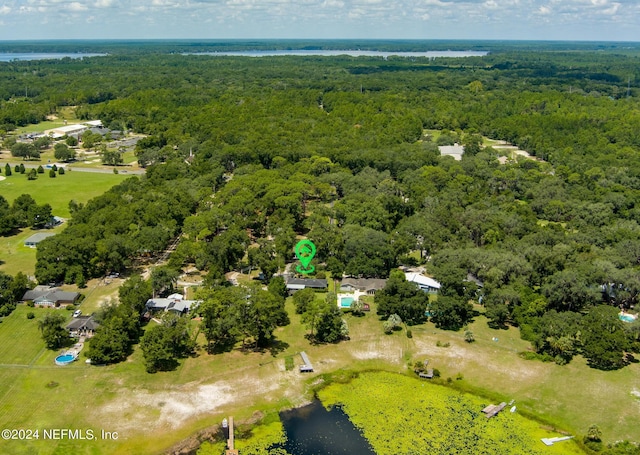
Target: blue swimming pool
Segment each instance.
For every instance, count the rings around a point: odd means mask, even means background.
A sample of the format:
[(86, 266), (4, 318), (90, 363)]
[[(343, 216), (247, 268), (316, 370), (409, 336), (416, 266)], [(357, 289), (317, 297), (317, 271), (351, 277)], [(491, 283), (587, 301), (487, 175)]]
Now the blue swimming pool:
[(351, 308), (351, 304), (354, 302), (354, 298), (352, 297), (340, 297), (340, 305), (339, 303), (340, 308), (347, 309)]
[(59, 355), (55, 359), (55, 363), (58, 365), (66, 365), (71, 363), (76, 360), (76, 356), (72, 354), (68, 353), (67, 353)]
[(636, 318), (631, 315), (625, 314), (619, 314), (619, 317), (622, 321), (631, 323), (634, 322), (635, 322)]

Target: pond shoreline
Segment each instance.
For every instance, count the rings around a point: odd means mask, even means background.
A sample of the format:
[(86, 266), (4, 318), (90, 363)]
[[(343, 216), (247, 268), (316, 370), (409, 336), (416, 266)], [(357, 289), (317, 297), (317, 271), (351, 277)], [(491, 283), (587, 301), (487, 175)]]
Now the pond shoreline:
[[(308, 394), (312, 397), (295, 406), (266, 409), (255, 411), (250, 418), (236, 422), (237, 426), (242, 429), (241, 434), (248, 435), (255, 433), (256, 429), (269, 424), (267, 417), (272, 417), (276, 412), (286, 437), (286, 432), (281, 417), (283, 413), (299, 410), (318, 402), (326, 409), (326, 403), (320, 397), (321, 391), (333, 385), (344, 385), (349, 384), (358, 379), (364, 374), (390, 374), (415, 380), (416, 384), (423, 382), (410, 372), (403, 373), (390, 371), (382, 369), (368, 369), (359, 371), (349, 370), (340, 370), (320, 375), (310, 380)], [(218, 443), (224, 441), (223, 431), (220, 423), (203, 429), (191, 437), (176, 444), (164, 453), (172, 455), (196, 455), (205, 443)], [(462, 384), (457, 381), (449, 381), (445, 379), (436, 379), (423, 383), (440, 387), (462, 395), (466, 393), (480, 400), (499, 401), (507, 398), (499, 394), (477, 389), (467, 384)], [(518, 409), (518, 414), (536, 424), (542, 429), (561, 434), (575, 434), (540, 416), (533, 414), (524, 410)], [(362, 434), (364, 439), (373, 448), (372, 444), (364, 435), (361, 428), (353, 422), (352, 418), (347, 412), (343, 410), (348, 420)], [(282, 449), (283, 444), (277, 444), (272, 447)], [(329, 408), (339, 405), (339, 403), (332, 403)], [(237, 435), (236, 440), (245, 438)]]

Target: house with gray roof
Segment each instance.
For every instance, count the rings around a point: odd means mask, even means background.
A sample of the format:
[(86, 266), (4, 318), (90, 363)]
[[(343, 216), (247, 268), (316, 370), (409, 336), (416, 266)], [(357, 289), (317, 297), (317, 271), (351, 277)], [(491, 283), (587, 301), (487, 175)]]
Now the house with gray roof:
[(74, 292), (63, 291), (58, 288), (42, 286), (39, 286), (34, 289), (26, 291), (22, 298), (23, 301), (33, 301), (35, 306), (48, 307), (57, 307), (64, 305), (75, 304), (81, 294)]
[(88, 316), (79, 316), (73, 319), (66, 327), (69, 332), (70, 336), (79, 338), (82, 337), (92, 337), (100, 324), (93, 319), (93, 315)]
[(340, 291), (345, 291), (349, 292), (360, 291), (372, 295), (379, 290), (383, 289), (386, 285), (387, 279), (361, 278), (358, 279), (354, 278), (344, 278), (341, 283), (340, 287)]
[(155, 298), (149, 299), (146, 303), (147, 310), (152, 313), (170, 311), (180, 315), (187, 313), (201, 301), (189, 300), (185, 299), (183, 295), (179, 294), (173, 294), (165, 298)]
[(313, 289), (324, 290), (328, 288), (328, 283), (326, 279), (317, 279), (299, 278), (295, 278), (291, 277), (286, 280), (286, 289), (291, 293), (304, 289), (309, 288)]

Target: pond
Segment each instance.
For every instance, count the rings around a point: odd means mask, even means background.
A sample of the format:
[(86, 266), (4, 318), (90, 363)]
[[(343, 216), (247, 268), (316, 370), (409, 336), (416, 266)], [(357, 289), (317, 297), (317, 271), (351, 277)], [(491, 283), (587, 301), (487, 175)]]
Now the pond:
[(318, 399), (306, 406), (280, 413), (280, 417), (288, 440), (283, 447), (288, 453), (299, 455), (314, 455), (337, 454), (362, 455), (375, 455), (375, 453), (360, 431), (352, 423), (340, 407), (334, 407), (327, 411)]

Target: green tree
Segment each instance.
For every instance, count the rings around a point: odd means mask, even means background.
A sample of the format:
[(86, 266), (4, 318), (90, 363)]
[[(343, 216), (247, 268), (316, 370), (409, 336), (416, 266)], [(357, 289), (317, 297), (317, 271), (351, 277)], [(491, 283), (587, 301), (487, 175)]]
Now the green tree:
[(202, 317), (201, 329), (204, 334), (208, 344), (207, 349), (208, 353), (217, 352), (222, 350), (229, 349), (235, 344), (240, 333), (240, 322), (239, 318), (242, 312), (242, 305), (246, 305), (245, 296), (241, 287), (220, 287), (200, 291), (198, 297), (203, 299), (198, 310)]
[(293, 295), (293, 300), (295, 308), (297, 314), (304, 314), (307, 308), (316, 298), (316, 294), (314, 290), (310, 288), (306, 288), (301, 290), (296, 291)]
[(471, 343), (475, 342), (475, 338), (473, 333), (470, 329), (466, 329), (464, 334), (464, 338), (467, 343)]
[(146, 303), (152, 296), (153, 291), (149, 280), (144, 280), (141, 275), (136, 274), (128, 278), (118, 289), (119, 300), (121, 305), (125, 305), (133, 309), (136, 313), (141, 314), (146, 310)]
[(374, 299), (377, 306), (377, 314), (388, 319), (391, 315), (396, 314), (409, 325), (419, 324), (427, 320), (426, 312), (429, 302), (429, 294), (419, 289), (416, 284), (406, 281), (404, 273), (398, 270), (394, 270), (388, 280), (384, 288), (376, 293)]
[(67, 136), (65, 140), (65, 144), (71, 147), (74, 147), (78, 145), (78, 140), (76, 137), (72, 136)]
[(345, 322), (342, 318), (342, 314), (336, 304), (325, 302), (315, 324), (315, 341), (323, 343), (335, 343), (345, 338), (348, 334), (348, 330)]
[(48, 136), (42, 136), (38, 138), (33, 143), (36, 148), (36, 149), (41, 150), (48, 148), (51, 143), (52, 139)]
[(602, 437), (602, 432), (597, 424), (592, 424), (588, 429), (586, 437), (587, 440), (595, 442), (600, 442)]
[(51, 169), (49, 171), (49, 177), (51, 178), (55, 178), (57, 174), (55, 170)]
[(581, 333), (582, 353), (591, 367), (604, 370), (611, 370), (621, 368), (626, 364), (625, 351), (630, 344), (622, 322), (618, 317), (618, 312), (616, 308), (604, 305), (599, 305), (590, 310), (588, 314), (582, 318), (582, 329)]
[(38, 326), (45, 344), (48, 349), (57, 349), (65, 345), (65, 342), (69, 341), (69, 336), (66, 330), (61, 326), (65, 321), (65, 317), (59, 313), (47, 313), (43, 318), (38, 321)]
[(132, 351), (133, 344), (137, 342), (140, 332), (140, 315), (131, 307), (124, 305), (111, 304), (103, 305), (101, 311), (95, 316), (100, 324), (93, 337), (90, 339), (87, 351), (87, 355), (91, 360), (93, 364), (107, 364), (116, 363), (125, 360)]
[(123, 163), (123, 159), (122, 155), (119, 151), (115, 151), (109, 150), (105, 147), (103, 147), (100, 154), (103, 164), (115, 166), (119, 165)]
[(187, 319), (170, 313), (165, 313), (162, 318), (162, 323), (154, 326), (146, 330), (145, 334), (141, 339), (140, 345), (144, 358), (147, 372), (152, 373), (159, 371), (166, 371), (173, 370), (178, 364), (177, 359), (182, 358), (190, 354), (193, 350), (194, 346), (189, 333)]
[(146, 330), (144, 335), (141, 339), (140, 347), (143, 353), (145, 366), (148, 373), (154, 373), (158, 371), (169, 371), (175, 369), (178, 363), (165, 332), (166, 328), (161, 325), (155, 325)]
[(353, 315), (358, 316), (362, 316), (364, 313), (364, 304), (360, 299), (356, 299), (355, 301), (354, 299), (350, 306), (350, 309)]
[(15, 280), (11, 278), (11, 276), (5, 273), (0, 271), (0, 316), (8, 316), (15, 309), (17, 300), (21, 299), (22, 295), (17, 299), (15, 298), (15, 294), (12, 290), (12, 286), (14, 286)]
[(6, 162), (5, 167), (5, 176), (11, 176), (12, 174), (11, 167), (8, 162), (7, 164)]
[(10, 149), (12, 156), (16, 157), (20, 157), (26, 160), (33, 158), (40, 158), (40, 153), (33, 144), (20, 142), (16, 142)]
[(54, 155), (57, 160), (66, 162), (75, 159), (75, 150), (69, 148), (67, 144), (63, 143), (56, 143), (54, 147)]
[(158, 295), (165, 294), (171, 294), (174, 290), (176, 284), (179, 277), (179, 272), (171, 267), (165, 266), (161, 266), (155, 268), (152, 270), (150, 280), (153, 293)]
[(283, 300), (287, 298), (288, 292), (286, 286), (286, 282), (282, 276), (277, 276), (272, 278), (269, 282), (268, 287), (269, 292), (283, 299)]
[(460, 297), (448, 296), (439, 295), (437, 299), (430, 304), (430, 310), (432, 315), (431, 320), (438, 328), (449, 330), (458, 330), (468, 323), (471, 319), (473, 315), (473, 309), (472, 305)]

